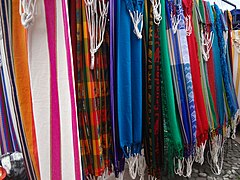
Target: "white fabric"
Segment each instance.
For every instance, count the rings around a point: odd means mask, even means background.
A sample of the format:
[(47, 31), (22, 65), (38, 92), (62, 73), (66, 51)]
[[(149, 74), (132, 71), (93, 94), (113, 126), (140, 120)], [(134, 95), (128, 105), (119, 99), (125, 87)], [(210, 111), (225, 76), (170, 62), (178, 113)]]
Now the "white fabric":
[(62, 175), (62, 179), (75, 179), (74, 158), (72, 128), (71, 100), (70, 96), (68, 76), (67, 63), (67, 59), (65, 43), (64, 31), (64, 27), (62, 11), (62, 2), (60, 1), (56, 1), (57, 11), (57, 58), (58, 80), (59, 103), (60, 110), (61, 132), (61, 145)]
[(37, 15), (35, 18), (35, 22), (28, 30), (28, 42), (29, 68), (31, 85), (33, 106), (33, 111), (35, 123), (37, 141), (38, 149), (39, 160), (40, 170), (40, 175), (43, 180), (51, 179), (50, 168), (50, 106), (50, 74), (49, 59), (49, 55), (46, 24), (45, 15), (44, 1), (40, 0), (42, 1), (37, 1)]

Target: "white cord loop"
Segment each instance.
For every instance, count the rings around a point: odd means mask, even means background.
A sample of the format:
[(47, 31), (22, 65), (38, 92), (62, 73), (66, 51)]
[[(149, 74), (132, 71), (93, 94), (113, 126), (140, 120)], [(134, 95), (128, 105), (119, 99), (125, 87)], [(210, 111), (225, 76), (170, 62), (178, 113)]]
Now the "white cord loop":
[(24, 27), (25, 28), (27, 29), (28, 28), (33, 24), (34, 20), (35, 11), (36, 7), (36, 0), (20, 0), (19, 7), (19, 13), (21, 17), (21, 22)]
[(192, 33), (191, 18), (190, 15), (187, 15), (185, 18), (186, 30), (187, 36), (190, 36)]
[[(137, 34), (135, 35), (139, 38), (137, 39), (142, 39), (142, 35), (143, 23), (143, 14), (138, 12), (139, 11), (133, 11), (132, 13), (130, 9), (129, 12), (132, 22), (134, 26), (134, 31), (133, 29), (134, 34)], [(139, 23), (140, 25), (140, 30), (139, 27)]]
[(204, 34), (202, 29), (201, 31), (201, 35), (202, 49), (203, 57), (205, 61), (209, 61), (208, 60), (210, 57), (210, 51), (212, 47), (214, 38), (214, 35), (212, 31), (210, 33), (206, 32)]
[[(106, 24), (107, 16), (108, 12), (109, 2), (105, 3), (105, 1), (103, 0), (83, 0), (85, 1), (86, 18), (87, 17), (88, 28), (90, 39), (90, 46), (91, 60), (90, 69), (94, 69), (95, 57), (95, 53), (97, 52), (101, 45), (104, 39), (105, 28)], [(98, 7), (97, 5), (97, 1), (98, 1)], [(98, 14), (99, 11), (100, 17)]]
[(160, 0), (150, 0), (151, 4), (152, 2), (153, 11), (154, 23), (159, 26), (160, 23), (162, 19), (161, 12), (161, 5)]

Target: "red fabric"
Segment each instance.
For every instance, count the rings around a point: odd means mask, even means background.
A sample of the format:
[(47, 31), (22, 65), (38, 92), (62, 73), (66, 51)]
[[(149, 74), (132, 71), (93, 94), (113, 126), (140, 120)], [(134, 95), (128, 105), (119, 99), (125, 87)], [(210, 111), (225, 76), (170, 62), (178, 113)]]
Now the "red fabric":
[[(216, 113), (216, 117), (217, 121), (219, 119), (219, 115), (217, 111), (217, 100), (216, 93), (215, 76), (214, 63), (212, 47), (210, 51), (210, 56), (208, 61), (207, 63), (208, 79), (210, 87), (211, 94), (214, 102), (214, 108)], [(205, 14), (206, 27), (206, 31), (210, 34), (211, 30), (211, 26), (208, 14), (207, 6), (207, 2), (205, 1), (203, 1), (204, 8)]]
[(190, 22), (192, 27), (192, 32), (190, 36), (187, 36), (188, 45), (190, 58), (190, 62), (192, 77), (193, 86), (194, 94), (195, 105), (197, 122), (197, 140), (198, 146), (202, 143), (204, 143), (208, 138), (208, 128), (209, 130), (208, 122), (205, 105), (204, 102), (204, 98), (201, 84), (201, 80), (200, 67), (198, 55), (198, 46), (194, 32), (194, 28), (192, 20), (192, 10), (193, 6), (192, 1), (187, 0), (183, 0), (183, 5), (185, 16), (190, 16), (191, 20)]

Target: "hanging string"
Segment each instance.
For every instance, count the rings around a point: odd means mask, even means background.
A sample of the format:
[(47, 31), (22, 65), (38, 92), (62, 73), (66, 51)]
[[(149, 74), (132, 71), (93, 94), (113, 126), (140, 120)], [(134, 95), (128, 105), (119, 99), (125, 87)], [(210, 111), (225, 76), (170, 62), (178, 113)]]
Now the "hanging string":
[(35, 11), (36, 7), (36, 0), (20, 0), (19, 5), (19, 13), (21, 17), (21, 21), (22, 25), (26, 28), (28, 28), (33, 24), (34, 20)]
[(212, 47), (214, 38), (214, 35), (212, 31), (211, 30), (210, 34), (207, 32), (204, 33), (202, 29), (201, 31), (201, 35), (202, 49), (203, 57), (205, 61), (209, 61), (208, 60), (210, 57), (210, 51)]
[(160, 0), (150, 0), (151, 4), (152, 2), (153, 11), (154, 23), (159, 26), (160, 23), (162, 19), (161, 12), (161, 5)]
[[(98, 3), (98, 7), (97, 4), (97, 0), (84, 0), (85, 2), (86, 17), (87, 17), (88, 28), (90, 39), (90, 46), (91, 60), (90, 69), (94, 69), (95, 55), (96, 51), (97, 52), (101, 45), (104, 39), (105, 30), (106, 22), (108, 11), (109, 2), (105, 3), (105, 1), (103, 0), (99, 0)], [(98, 14), (99, 11), (100, 17)]]
[[(138, 12), (137, 10), (132, 12), (130, 9), (129, 12), (134, 28), (133, 32), (135, 33), (138, 38), (138, 39), (142, 39), (142, 35), (143, 23), (143, 14)], [(140, 28), (139, 26), (140, 23)]]

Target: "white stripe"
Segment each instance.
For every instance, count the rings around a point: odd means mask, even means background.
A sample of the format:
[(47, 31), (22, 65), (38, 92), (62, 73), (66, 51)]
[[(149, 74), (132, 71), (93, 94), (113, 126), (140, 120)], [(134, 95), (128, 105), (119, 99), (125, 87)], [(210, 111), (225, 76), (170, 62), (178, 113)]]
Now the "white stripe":
[(72, 124), (71, 103), (69, 85), (67, 65), (67, 57), (65, 43), (64, 29), (64, 25), (62, 11), (62, 5), (61, 0), (57, 0), (56, 2), (57, 8), (57, 57), (58, 79), (59, 101), (60, 110), (61, 132), (61, 150), (62, 172), (62, 179), (75, 179), (74, 158), (73, 142), (72, 129)]
[(41, 179), (45, 180), (51, 179), (50, 172), (50, 77), (49, 56), (49, 52), (48, 47), (46, 23), (45, 14), (44, 1), (37, 1), (37, 14), (34, 25), (28, 30), (28, 36), (29, 68), (31, 84), (32, 95), (33, 107), (34, 121), (35, 119), (36, 134), (38, 149)]

